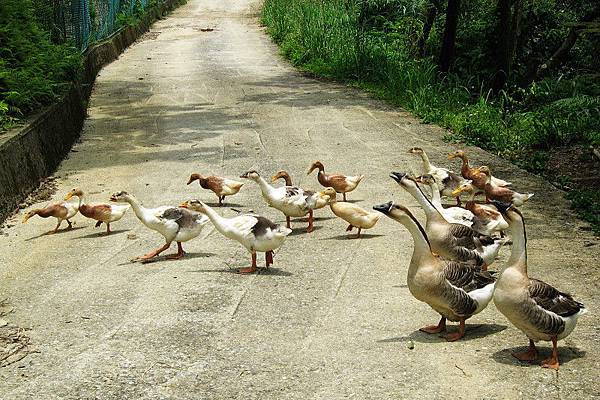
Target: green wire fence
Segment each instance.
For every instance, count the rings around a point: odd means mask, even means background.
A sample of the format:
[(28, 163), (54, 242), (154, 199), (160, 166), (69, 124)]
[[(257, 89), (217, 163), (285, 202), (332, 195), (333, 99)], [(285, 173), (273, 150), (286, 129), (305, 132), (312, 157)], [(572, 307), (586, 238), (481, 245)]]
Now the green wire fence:
[(43, 28), (50, 33), (51, 40), (56, 43), (72, 42), (83, 52), (92, 43), (105, 39), (116, 31), (131, 18), (142, 15), (145, 9), (155, 4), (164, 2), (166, 0), (33, 0), (36, 17)]

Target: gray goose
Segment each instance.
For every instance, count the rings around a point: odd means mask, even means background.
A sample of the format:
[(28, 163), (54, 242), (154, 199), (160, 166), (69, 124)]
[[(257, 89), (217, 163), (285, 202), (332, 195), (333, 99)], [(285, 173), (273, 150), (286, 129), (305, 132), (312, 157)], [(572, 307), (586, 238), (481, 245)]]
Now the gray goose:
[(482, 311), (492, 299), (495, 279), (486, 271), (470, 263), (446, 260), (432, 253), (431, 244), (425, 231), (416, 219), (406, 207), (389, 202), (372, 208), (403, 224), (413, 236), (414, 248), (408, 272), (407, 281), (408, 287), (412, 295), (418, 300), (425, 302), (441, 315), (438, 325), (426, 326), (420, 330), (429, 333), (438, 333), (446, 330), (446, 320), (459, 321), (459, 331), (452, 333), (447, 333), (444, 337), (449, 341), (456, 341), (463, 337), (465, 332), (465, 320)]
[(527, 241), (524, 219), (520, 211), (513, 206), (508, 207), (497, 202), (496, 206), (502, 211), (510, 227), (513, 241), (510, 258), (505, 269), (501, 274), (496, 285), (496, 290), (493, 297), (497, 309), (516, 327), (525, 333), (529, 340), (529, 347), (527, 351), (513, 354), (518, 360), (531, 362), (536, 361), (538, 354), (534, 343), (541, 340), (551, 341), (553, 346), (552, 355), (547, 359), (542, 361), (541, 366), (545, 368), (559, 369), (557, 341), (565, 338), (573, 331), (579, 317), (587, 312), (583, 304), (573, 299), (571, 295), (560, 291), (546, 283), (528, 276), (527, 253), (526, 245)]
[(498, 253), (501, 243), (498, 241), (492, 241), (487, 247), (479, 238), (479, 233), (467, 226), (455, 223), (449, 223), (424, 194), (415, 181), (406, 174), (393, 171), (390, 175), (399, 185), (413, 196), (421, 206), (425, 213), (427, 219), (425, 228), (433, 251), (445, 258), (458, 261), (470, 261), (482, 266), (485, 271), (488, 265), (493, 263)]

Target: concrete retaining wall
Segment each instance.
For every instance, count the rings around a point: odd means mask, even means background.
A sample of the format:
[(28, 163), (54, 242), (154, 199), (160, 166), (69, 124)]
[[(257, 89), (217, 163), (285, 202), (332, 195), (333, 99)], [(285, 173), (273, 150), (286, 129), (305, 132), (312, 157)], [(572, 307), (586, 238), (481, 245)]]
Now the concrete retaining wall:
[(0, 222), (10, 215), (26, 197), (30, 193), (39, 186), (40, 181), (53, 173), (79, 136), (86, 114), (87, 101), (90, 95), (95, 78), (103, 66), (113, 61), (142, 34), (148, 30), (151, 24), (163, 15), (180, 4), (182, 0), (168, 0), (160, 6), (149, 11), (140, 23), (134, 26), (129, 26), (117, 32), (106, 40), (88, 49), (84, 55), (84, 69), (82, 82), (74, 84), (66, 95), (58, 102), (32, 118), (31, 122), (25, 126), (0, 135)]

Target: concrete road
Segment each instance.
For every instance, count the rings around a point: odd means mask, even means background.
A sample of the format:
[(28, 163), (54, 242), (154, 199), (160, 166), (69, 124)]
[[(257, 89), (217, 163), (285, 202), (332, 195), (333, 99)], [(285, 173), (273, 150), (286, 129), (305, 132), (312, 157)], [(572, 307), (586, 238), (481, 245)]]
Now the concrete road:
[[(40, 237), (54, 222), (34, 217), (26, 226), (19, 223), (22, 213), (9, 221), (0, 238), (0, 309), (0, 332), (12, 331), (14, 340), (3, 347), (29, 342), (27, 357), (0, 369), (0, 399), (331, 399), (446, 398), (483, 399), (600, 397), (599, 244), (569, 212), (563, 194), (541, 179), (474, 147), (468, 150), (476, 164), (485, 163), (520, 190), (537, 194), (524, 209), (528, 226), (530, 273), (576, 295), (591, 311), (559, 349), (562, 365), (559, 373), (516, 362), (509, 353), (526, 345), (528, 340), (498, 313), (493, 305), (469, 321), (466, 339), (453, 344), (417, 330), (439, 318), (428, 306), (412, 298), (406, 286), (406, 274), (413, 243), (404, 227), (385, 218), (361, 240), (346, 239), (345, 224), (325, 209), (318, 212), (317, 231), (307, 236), (304, 222), (294, 222), (294, 233), (275, 257), (275, 267), (267, 273), (244, 277), (230, 271), (248, 265), (250, 259), (243, 247), (215, 233), (186, 245), (190, 254), (185, 260), (135, 264), (128, 261), (162, 244), (164, 238), (141, 225), (132, 213), (113, 225), (116, 234), (105, 237), (79, 214), (74, 231)], [(443, 130), (419, 121), (358, 91), (343, 86), (304, 77), (285, 62), (258, 23), (257, 4), (244, 1), (189, 0), (100, 73), (81, 140), (57, 172), (57, 200), (75, 185), (84, 188), (92, 201), (106, 201), (113, 191), (128, 190), (149, 206), (175, 204), (192, 197), (214, 202), (213, 194), (185, 184), (190, 172), (213, 173), (234, 177), (253, 167), (266, 175), (288, 168), (297, 184), (318, 189), (315, 176), (305, 176), (310, 162), (319, 158), (329, 170), (367, 176), (350, 198), (366, 208), (393, 199), (418, 210), (415, 202), (388, 177), (389, 170), (419, 171), (419, 162), (405, 151), (412, 146), (425, 146), (436, 164), (456, 167), (444, 158), (454, 147), (442, 141)], [(255, 184), (250, 181), (222, 212), (227, 217), (237, 213), (231, 208), (256, 211), (278, 221), (284, 220), (277, 211), (266, 207)], [(509, 249), (504, 248), (497, 269), (507, 257)], [(549, 354), (549, 345), (543, 344), (542, 355)]]

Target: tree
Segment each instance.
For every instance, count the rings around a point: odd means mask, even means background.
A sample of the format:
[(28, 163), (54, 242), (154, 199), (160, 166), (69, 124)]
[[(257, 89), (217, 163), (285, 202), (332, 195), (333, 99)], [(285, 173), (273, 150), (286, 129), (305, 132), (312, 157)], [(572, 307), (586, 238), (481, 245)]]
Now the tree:
[(426, 17), (423, 26), (422, 34), (418, 42), (418, 48), (419, 56), (422, 57), (425, 55), (425, 47), (438, 12), (440, 8), (441, 4), (441, 0), (432, 0), (427, 4)]
[(460, 0), (448, 0), (446, 12), (446, 19), (440, 55), (439, 64), (440, 71), (446, 73), (449, 71), (454, 60), (456, 44), (456, 35), (458, 23), (460, 7)]
[(517, 39), (520, 34), (520, 29), (522, 13), (522, 0), (513, 0), (512, 5), (510, 0), (498, 0), (496, 11), (497, 17), (497, 40), (495, 57), (496, 61), (496, 71), (492, 80), (492, 89), (496, 93), (503, 89), (509, 78), (515, 55)]

